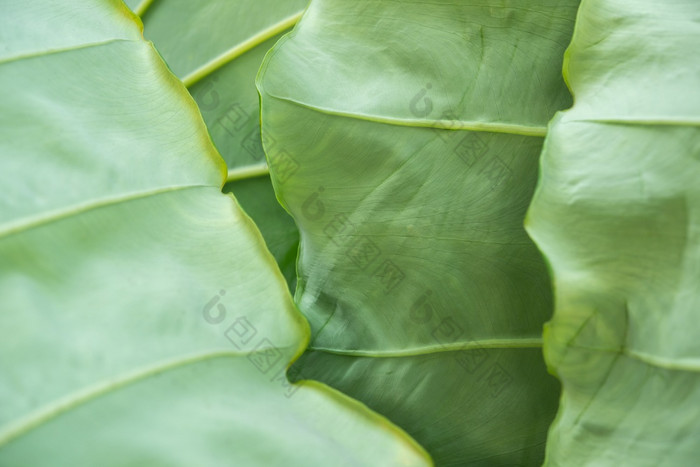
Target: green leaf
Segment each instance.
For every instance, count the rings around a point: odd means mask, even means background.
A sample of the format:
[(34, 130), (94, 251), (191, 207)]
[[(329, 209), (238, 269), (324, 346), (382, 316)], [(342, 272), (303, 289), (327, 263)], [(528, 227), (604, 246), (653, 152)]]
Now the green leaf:
[(294, 290), (296, 283), (296, 264), (298, 248), (299, 233), (293, 221), (280, 205), (277, 200), (272, 186), (268, 177), (254, 177), (230, 182), (225, 185), (223, 191), (235, 193), (236, 198), (246, 211), (254, 216), (256, 226), (263, 234), (267, 247), (274, 257), (289, 286), (290, 290)]
[(547, 440), (548, 465), (649, 465), (694, 465), (700, 455), (697, 407), (700, 402), (700, 343), (698, 339), (700, 296), (700, 237), (700, 48), (700, 3), (675, 0), (661, 4), (650, 0), (583, 0), (563, 71), (577, 103), (552, 122), (542, 158), (540, 183), (528, 215), (528, 230), (546, 256), (553, 272), (556, 312), (545, 332), (545, 354), (549, 369), (563, 381), (561, 408)]
[(314, 0), (293, 33), (284, 37), (267, 56), (257, 81), (262, 98), (263, 139), (278, 197), (295, 219), (301, 232), (296, 301), (311, 323), (313, 339), (309, 351), (293, 369), (299, 376), (319, 379), (359, 399), (400, 425), (429, 450), (439, 465), (534, 465), (542, 462), (546, 432), (557, 408), (558, 384), (546, 371), (540, 350), (542, 323), (551, 316), (551, 295), (545, 263), (521, 225), (535, 185), (545, 126), (556, 111), (572, 103), (560, 73), (563, 52), (570, 39), (578, 1), (536, 1), (523, 7), (512, 2), (462, 2)]
[(190, 90), (198, 105), (214, 141), (230, 168), (264, 162), (259, 129), (259, 100), (255, 86), (255, 76), (265, 54), (282, 34), (290, 30), (301, 15), (308, 0), (244, 0), (233, 3), (227, 0), (207, 0), (194, 2), (187, 0), (155, 1), (143, 14), (145, 36), (152, 41), (168, 65)]
[(230, 195), (220, 193), (226, 175), (223, 162), (211, 143), (196, 106), (179, 80), (169, 72), (153, 47), (143, 39), (135, 18), (121, 1), (89, 0), (76, 5), (52, 1), (6, 4), (0, 22), (0, 181), (3, 189), (0, 210), (0, 465), (317, 465), (424, 465), (430, 462), (419, 447), (389, 422), (339, 393), (313, 381), (291, 386), (285, 378), (286, 367), (305, 347), (309, 332), (256, 228)]
[(259, 100), (255, 85), (255, 76), (265, 54), (283, 34), (293, 26), (301, 15), (308, 0), (249, 0), (232, 2), (219, 0), (169, 0), (154, 3), (143, 11), (145, 34), (155, 45), (173, 71), (184, 81), (198, 105), (214, 142), (229, 166), (229, 181), (260, 177), (261, 180), (232, 184), (226, 189), (235, 193), (245, 210), (255, 221), (288, 281), (290, 288), (294, 289), (296, 252), (299, 236), (294, 222), (279, 206), (271, 187), (260, 136)]

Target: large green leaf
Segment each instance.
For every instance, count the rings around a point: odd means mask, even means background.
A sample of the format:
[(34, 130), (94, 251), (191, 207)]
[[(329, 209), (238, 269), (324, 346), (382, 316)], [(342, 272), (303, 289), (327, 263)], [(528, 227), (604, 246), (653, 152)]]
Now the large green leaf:
[(677, 0), (661, 3), (648, 0), (584, 0), (565, 62), (565, 76), (575, 96), (576, 105), (553, 120), (543, 153), (540, 184), (528, 215), (528, 230), (547, 257), (554, 276), (556, 313), (544, 332), (547, 364), (563, 383), (562, 405), (547, 441), (548, 465), (643, 466), (695, 466), (700, 458), (700, 421), (697, 408), (700, 403), (700, 312), (700, 26), (700, 2)]
[(516, 1), (464, 2), (314, 0), (293, 33), (284, 37), (267, 56), (257, 83), (262, 96), (263, 138), (278, 196), (299, 225), (301, 234), (296, 301), (311, 323), (313, 338), (310, 350), (293, 369), (302, 377), (318, 378), (361, 400), (399, 424), (424, 445), (441, 465), (532, 465), (542, 462), (546, 432), (557, 408), (558, 384), (546, 371), (540, 350), (542, 325), (552, 312), (549, 279), (541, 256), (523, 229), (523, 218), (536, 183), (538, 160), (547, 123), (556, 111), (571, 104), (560, 70), (563, 52), (570, 39), (578, 1)]
[(74, 3), (48, 1), (2, 2), (0, 65), (0, 239), (0, 465), (58, 465), (425, 465), (428, 461), (421, 449), (399, 430), (358, 403), (317, 383), (289, 384), (284, 375), (288, 364), (303, 350), (308, 338), (308, 326), (295, 308), (283, 280), (254, 225), (231, 197), (220, 192), (225, 176), (224, 164), (208, 137), (197, 108), (180, 81), (168, 71), (153, 47), (142, 38), (136, 19), (120, 1), (90, 0)]
[(169, 0), (156, 2), (140, 9), (143, 19), (146, 37), (152, 41), (170, 67), (184, 82), (197, 102), (214, 142), (228, 164), (230, 182), (225, 189), (236, 194), (245, 210), (257, 224), (292, 289), (295, 283), (296, 250), (298, 243), (298, 232), (292, 219), (280, 208), (271, 187), (260, 136), (259, 115), (259, 100), (255, 85), (255, 76), (265, 54), (279, 38), (295, 24), (308, 0), (198, 0)]

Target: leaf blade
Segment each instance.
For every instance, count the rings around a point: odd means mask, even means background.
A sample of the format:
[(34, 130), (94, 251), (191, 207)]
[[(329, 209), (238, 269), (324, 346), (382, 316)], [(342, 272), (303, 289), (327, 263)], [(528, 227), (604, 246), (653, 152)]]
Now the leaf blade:
[(700, 9), (690, 2), (672, 2), (661, 8), (651, 2), (599, 1), (583, 0), (574, 36), (566, 55), (564, 74), (576, 99), (574, 107), (553, 119), (542, 156), (541, 179), (528, 214), (527, 227), (551, 266), (556, 294), (555, 315), (546, 327), (544, 348), (548, 367), (563, 383), (562, 404), (548, 438), (547, 465), (583, 464), (614, 465), (621, 462), (643, 465), (677, 465), (692, 462), (698, 453), (694, 443), (698, 430), (693, 407), (697, 398), (697, 347), (695, 333), (697, 290), (696, 245), (697, 179), (700, 138), (696, 124), (699, 108), (697, 50), (687, 46), (700, 36), (697, 21)]
[(268, 171), (260, 137), (258, 96), (254, 83), (255, 76), (265, 54), (279, 38), (293, 26), (306, 5), (306, 0), (268, 1), (249, 1), (235, 3), (210, 0), (194, 4), (182, 0), (158, 3), (144, 15), (145, 33), (153, 41), (171, 67), (176, 71), (196, 100), (213, 140), (229, 166), (228, 183), (245, 177), (251, 180), (231, 183), (224, 190), (228, 192), (235, 192), (244, 209), (256, 222), (285, 275), (292, 291), (296, 284), (294, 257), (298, 242), (298, 233), (292, 219), (279, 209), (268, 177), (255, 179)]
[[(293, 32), (281, 39), (265, 59), (257, 80), (262, 102), (263, 139), (278, 199), (296, 220), (301, 236), (296, 301), (310, 322), (313, 336), (309, 351), (290, 371), (329, 382), (398, 422), (422, 443), (441, 465), (537, 464), (542, 461), (547, 427), (554, 415), (558, 394), (557, 382), (547, 375), (538, 350), (542, 324), (551, 314), (551, 300), (545, 264), (521, 225), (535, 184), (544, 128), (552, 115), (572, 102), (560, 77), (561, 56), (569, 40), (578, 2), (538, 2), (529, 5), (432, 2), (346, 2), (324, 0), (313, 2)], [(523, 342), (525, 349), (504, 350), (482, 344)], [(503, 406), (519, 408), (504, 418), (483, 416), (491, 410), (500, 414)], [(499, 387), (496, 397), (488, 396), (489, 381)], [(478, 361), (487, 362), (478, 372), (470, 371)], [(434, 403), (431, 393), (445, 396)], [(483, 431), (472, 431), (473, 422)]]
[[(139, 22), (118, 2), (96, 2), (69, 7), (50, 1), (11, 9), (12, 14), (36, 13), (38, 24), (72, 10), (79, 12), (58, 28), (45, 30), (44, 43), (61, 42), (67, 28), (71, 39), (80, 36), (82, 19), (91, 19), (82, 38), (92, 44), (90, 25), (114, 23), (131, 37), (55, 53), (51, 47), (28, 58), (1, 63), (0, 142), (0, 179), (6, 192), (0, 204), (0, 323), (3, 338), (0, 344), (0, 464), (43, 465), (48, 462), (83, 465), (175, 465), (245, 463), (250, 465), (327, 463), (341, 446), (350, 457), (338, 462), (425, 465), (430, 461), (415, 443), (381, 417), (336, 392), (312, 382), (291, 387), (284, 376), (287, 365), (301, 353), (308, 340), (308, 325), (296, 310), (282, 276), (252, 221), (240, 210), (232, 196), (221, 193), (226, 167), (211, 143), (195, 103), (152, 46), (141, 37)], [(17, 24), (12, 15), (4, 15), (0, 23)], [(20, 34), (11, 40), (33, 42)]]

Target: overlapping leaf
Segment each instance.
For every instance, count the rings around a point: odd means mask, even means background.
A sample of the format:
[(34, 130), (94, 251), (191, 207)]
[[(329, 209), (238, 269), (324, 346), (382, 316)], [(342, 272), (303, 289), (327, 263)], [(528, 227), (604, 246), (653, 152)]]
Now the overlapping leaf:
[(262, 96), (263, 139), (278, 196), (301, 228), (296, 301), (311, 323), (313, 336), (310, 350), (292, 370), (304, 377), (318, 378), (367, 403), (412, 433), (442, 465), (538, 464), (542, 461), (546, 431), (557, 407), (558, 385), (546, 372), (541, 355), (541, 328), (552, 312), (549, 280), (541, 256), (521, 226), (536, 182), (538, 159), (547, 122), (557, 110), (570, 106), (570, 97), (561, 78), (561, 58), (572, 31), (578, 1), (494, 2), (356, 1), (314, 0), (296, 29), (269, 52), (257, 83)]
[(3, 2), (0, 31), (0, 181), (4, 190), (0, 206), (0, 465), (329, 465), (425, 465), (424, 453), (398, 429), (357, 403), (315, 382), (289, 386), (284, 374), (289, 362), (304, 349), (309, 330), (292, 303), (284, 282), (256, 229), (231, 196), (220, 193), (226, 168), (209, 139), (197, 109), (179, 80), (169, 72), (151, 45), (143, 40), (135, 18), (120, 1), (90, 0), (78, 4), (47, 1)]
[(193, 2), (188, 0), (169, 0), (150, 3), (138, 8), (143, 20), (146, 37), (152, 41), (174, 73), (185, 82), (196, 101), (214, 142), (229, 166), (229, 183), (224, 190), (235, 192), (245, 210), (257, 224), (288, 282), (293, 290), (296, 277), (295, 267), (298, 232), (291, 218), (279, 207), (271, 187), (260, 136), (258, 97), (254, 81), (264, 55), (280, 37), (292, 27), (301, 15), (308, 0), (249, 0), (232, 2), (228, 0), (209, 0)]
[(562, 405), (548, 438), (547, 465), (646, 466), (695, 465), (700, 457), (698, 406), (700, 402), (700, 312), (700, 73), (700, 4), (694, 1), (674, 0), (662, 4), (648, 0), (583, 0), (572, 42), (565, 63), (565, 74), (577, 104), (553, 120), (542, 157), (541, 181), (528, 215), (528, 230), (549, 261), (554, 277), (556, 312), (545, 333), (545, 353), (549, 367), (563, 382)]

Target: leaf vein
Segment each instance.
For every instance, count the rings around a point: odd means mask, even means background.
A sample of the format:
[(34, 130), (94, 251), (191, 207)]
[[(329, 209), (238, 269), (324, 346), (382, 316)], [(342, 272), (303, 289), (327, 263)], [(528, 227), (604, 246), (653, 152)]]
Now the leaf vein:
[(96, 47), (122, 42), (139, 42), (131, 39), (116, 38), (96, 42), (84, 43), (62, 48), (48, 49), (2, 58), (0, 58), (0, 65), (19, 61), (65, 53), (89, 48)]
[(444, 352), (454, 352), (466, 350), (481, 349), (491, 349), (530, 348), (538, 348), (542, 347), (542, 338), (518, 338), (516, 339), (491, 339), (455, 342), (443, 344), (437, 344), (408, 349), (394, 350), (370, 350), (348, 349), (334, 349), (322, 347), (311, 346), (306, 350), (311, 351), (316, 351), (340, 355), (363, 357), (371, 357), (386, 358), (418, 356)]
[(449, 130), (463, 130), (483, 132), (501, 133), (526, 136), (545, 137), (547, 133), (547, 126), (531, 126), (519, 124), (456, 120), (437, 119), (433, 120), (405, 118), (378, 115), (374, 115), (330, 109), (289, 98), (267, 93), (270, 97), (306, 108), (323, 114), (392, 125), (422, 128), (429, 128)]
[(194, 188), (214, 188), (213, 186), (207, 185), (185, 185), (183, 186), (176, 186), (162, 187), (147, 191), (131, 193), (119, 196), (110, 197), (94, 200), (80, 204), (76, 204), (42, 213), (38, 215), (26, 217), (7, 223), (4, 226), (0, 225), (0, 239), (51, 223), (55, 222), (93, 210), (113, 205), (169, 192), (189, 189)]
[[(131, 372), (127, 374), (115, 377), (107, 381), (97, 383), (61, 398), (36, 410), (0, 431), (0, 447), (25, 434), (60, 415), (105, 395), (127, 386), (174, 369), (218, 358), (245, 356), (251, 352), (228, 350), (218, 350), (183, 356), (157, 363)], [(262, 351), (267, 349), (258, 349)]]
[(303, 11), (294, 14), (263, 30), (242, 42), (233, 46), (221, 54), (198, 68), (182, 78), (182, 82), (189, 87), (236, 58), (296, 24), (303, 14)]

